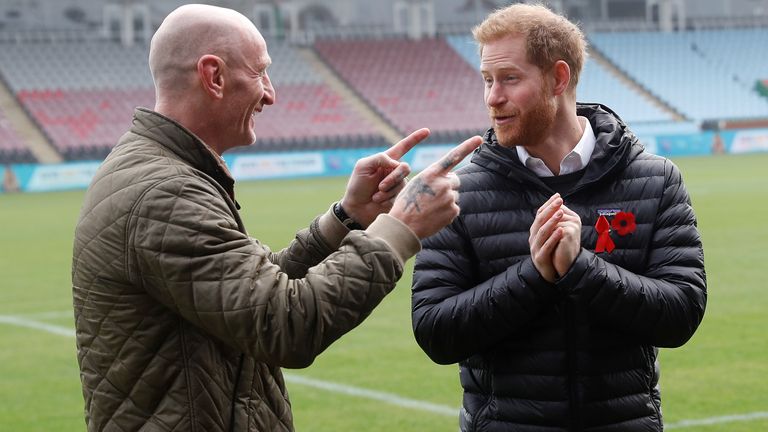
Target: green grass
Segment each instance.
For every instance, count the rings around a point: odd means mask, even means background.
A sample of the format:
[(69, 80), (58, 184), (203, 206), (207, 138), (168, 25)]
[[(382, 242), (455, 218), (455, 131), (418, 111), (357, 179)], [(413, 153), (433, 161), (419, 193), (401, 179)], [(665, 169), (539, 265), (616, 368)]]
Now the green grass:
[[(709, 288), (709, 302), (705, 319), (695, 337), (681, 349), (661, 351), (663, 409), (668, 424), (705, 418), (768, 411), (768, 344), (766, 340), (768, 295), (763, 266), (768, 260), (768, 229), (764, 222), (768, 209), (768, 154), (678, 159), (695, 206), (704, 240)], [(3, 276), (0, 315), (17, 315), (62, 327), (72, 328), (70, 283), (69, 279), (72, 235), (83, 191), (46, 194), (0, 195), (0, 272)], [(363, 324), (328, 349), (307, 369), (286, 373), (389, 393), (449, 407), (459, 407), (461, 395), (456, 366), (433, 365), (414, 343), (410, 323), (410, 266), (398, 287)], [(73, 338), (0, 323), (0, 431), (84, 431), (81, 394)], [(296, 384), (289, 384), (298, 431), (456, 431), (457, 418), (385, 404), (374, 400), (340, 394)], [(295, 233), (343, 193), (345, 179), (314, 179), (244, 183), (236, 188), (248, 232), (276, 249), (286, 246)], [(707, 432), (768, 430), (768, 418), (680, 429)], [(61, 314), (39, 315), (49, 312), (65, 312)]]

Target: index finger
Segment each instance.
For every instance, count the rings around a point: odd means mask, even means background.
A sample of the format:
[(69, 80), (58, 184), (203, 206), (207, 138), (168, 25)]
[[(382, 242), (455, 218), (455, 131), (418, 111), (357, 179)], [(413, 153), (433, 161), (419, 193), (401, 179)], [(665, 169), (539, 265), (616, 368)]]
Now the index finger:
[(430, 132), (429, 128), (422, 128), (413, 132), (403, 139), (389, 148), (384, 153), (391, 158), (397, 160), (401, 158), (417, 144), (425, 139), (429, 136)]
[(536, 213), (537, 215), (544, 211), (547, 208), (558, 198), (560, 198), (560, 194), (559, 193), (555, 193), (543, 204), (538, 208)]
[(445, 174), (451, 170), (462, 161), (465, 157), (471, 153), (482, 144), (482, 138), (479, 136), (475, 136), (466, 140), (462, 143), (455, 147), (442, 158), (431, 165), (438, 174)]

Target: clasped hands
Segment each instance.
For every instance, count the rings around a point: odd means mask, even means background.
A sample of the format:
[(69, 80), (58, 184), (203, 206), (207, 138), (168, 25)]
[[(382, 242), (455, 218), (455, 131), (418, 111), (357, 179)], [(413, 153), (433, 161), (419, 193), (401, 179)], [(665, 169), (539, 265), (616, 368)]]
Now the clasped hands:
[(459, 178), (451, 170), (482, 143), (482, 139), (478, 136), (473, 137), (458, 145), (442, 158), (429, 166), (410, 181), (406, 178), (411, 172), (410, 165), (399, 160), (417, 144), (427, 138), (431, 132), (424, 128), (414, 132), (385, 151), (361, 159), (356, 163), (349, 181), (341, 204), (349, 216), (364, 227), (369, 226), (380, 213), (388, 213), (405, 224), (420, 238), (425, 238), (435, 233), (453, 220), (459, 214), (458, 199)]
[(554, 283), (558, 277), (562, 277), (571, 267), (581, 249), (581, 220), (579, 216), (565, 205), (560, 195), (556, 193), (538, 209), (533, 223), (530, 229), (529, 244), (532, 258), (534, 265), (545, 280)]

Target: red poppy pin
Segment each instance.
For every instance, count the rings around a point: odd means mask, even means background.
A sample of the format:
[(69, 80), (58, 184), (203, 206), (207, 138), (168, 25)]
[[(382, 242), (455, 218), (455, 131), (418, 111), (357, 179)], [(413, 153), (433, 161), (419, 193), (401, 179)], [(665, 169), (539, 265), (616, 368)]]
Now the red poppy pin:
[[(611, 209), (609, 210), (598, 210), (599, 217), (595, 225), (595, 228), (598, 234), (598, 238), (595, 249), (596, 253), (604, 252), (611, 253), (615, 248), (615, 244), (610, 235), (611, 231), (615, 231), (620, 236), (625, 236), (632, 233), (636, 230), (636, 223), (634, 214), (630, 212), (626, 212), (618, 210)], [(610, 224), (606, 216), (614, 216)]]

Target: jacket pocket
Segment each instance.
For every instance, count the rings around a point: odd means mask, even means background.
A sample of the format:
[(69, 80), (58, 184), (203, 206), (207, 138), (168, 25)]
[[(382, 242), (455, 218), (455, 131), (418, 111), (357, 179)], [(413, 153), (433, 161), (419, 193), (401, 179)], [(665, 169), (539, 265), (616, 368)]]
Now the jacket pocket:
[(473, 432), (478, 430), (478, 424), (483, 418), (488, 419), (488, 414), (489, 408), (493, 401), (493, 397), (494, 396), (490, 395), (487, 400), (480, 408), (477, 412), (474, 417), (468, 413), (467, 414), (470, 420), (470, 427), (467, 432)]
[(467, 411), (465, 407), (462, 406), (460, 410), (459, 420), (460, 430), (462, 432), (470, 432), (474, 430), (473, 426), (473, 416)]

